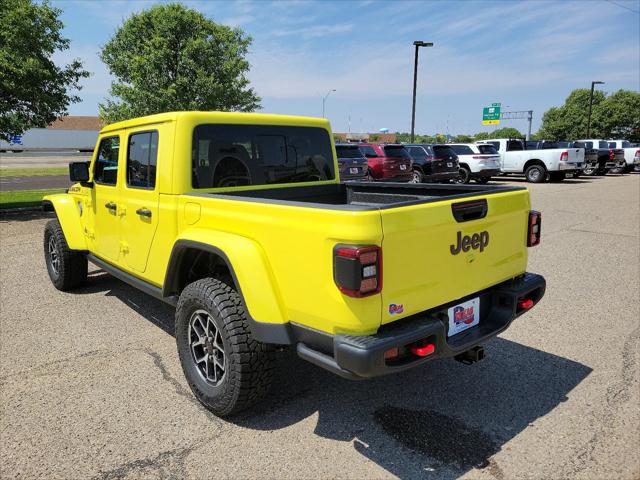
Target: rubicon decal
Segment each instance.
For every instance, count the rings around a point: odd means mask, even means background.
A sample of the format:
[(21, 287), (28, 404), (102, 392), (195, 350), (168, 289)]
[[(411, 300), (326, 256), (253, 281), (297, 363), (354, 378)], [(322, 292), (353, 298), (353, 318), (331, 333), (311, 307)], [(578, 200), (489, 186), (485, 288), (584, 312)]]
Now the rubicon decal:
[(483, 252), (489, 243), (489, 232), (487, 231), (476, 233), (470, 236), (468, 235), (462, 236), (462, 231), (457, 231), (456, 245), (450, 245), (450, 251), (452, 255), (456, 255), (460, 253), (460, 251), (467, 252), (472, 249)]
[(403, 313), (404, 309), (404, 308), (403, 304), (389, 304), (388, 310), (391, 315)]

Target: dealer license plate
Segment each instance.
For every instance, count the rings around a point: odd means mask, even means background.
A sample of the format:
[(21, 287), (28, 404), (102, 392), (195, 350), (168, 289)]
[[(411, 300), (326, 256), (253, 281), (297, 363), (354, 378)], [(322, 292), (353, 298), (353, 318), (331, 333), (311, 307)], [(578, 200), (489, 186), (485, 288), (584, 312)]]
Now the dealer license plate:
[(480, 299), (477, 297), (475, 298), (454, 306), (448, 309), (449, 326), (448, 331), (448, 335), (449, 337), (457, 334), (478, 324), (480, 320)]
[(403, 164), (404, 165), (400, 165), (400, 170), (406, 170), (406, 168), (407, 166)]
[(357, 168), (350, 168), (349, 170), (351, 174), (357, 174), (359, 173), (359, 169)]

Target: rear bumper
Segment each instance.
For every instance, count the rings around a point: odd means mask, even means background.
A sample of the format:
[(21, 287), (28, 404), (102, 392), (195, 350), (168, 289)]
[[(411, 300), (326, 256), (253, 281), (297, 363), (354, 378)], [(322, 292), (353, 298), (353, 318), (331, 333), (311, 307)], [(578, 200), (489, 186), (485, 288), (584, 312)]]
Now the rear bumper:
[(383, 171), (381, 178), (375, 178), (376, 181), (389, 182), (406, 182), (410, 181), (413, 177), (412, 171), (410, 169), (407, 173), (403, 172), (404, 173), (398, 173), (395, 171), (391, 172)]
[[(521, 310), (517, 305), (519, 299), (530, 298), (537, 304), (544, 295), (546, 284), (543, 276), (527, 273), (522, 276), (477, 293), (467, 298), (480, 297), (480, 324), (447, 339), (448, 323), (447, 308), (466, 300), (462, 299), (381, 327), (377, 334), (368, 336), (336, 335), (332, 338), (333, 350), (332, 354), (319, 347), (303, 342), (297, 343), (297, 351), (299, 356), (342, 377), (355, 380), (373, 377), (397, 372), (423, 364), (437, 358), (453, 357), (467, 351), (507, 329), (513, 320), (529, 310)], [(410, 354), (388, 362), (384, 356), (386, 351), (396, 348), (407, 350), (406, 346), (418, 341), (425, 341), (435, 345), (435, 352), (425, 358)], [(306, 337), (306, 342), (313, 342), (312, 337)]]
[(497, 169), (487, 169), (481, 170), (477, 172), (472, 172), (471, 175), (472, 178), (483, 178), (496, 176), (500, 174), (501, 173), (500, 169), (496, 168)]
[(456, 180), (459, 176), (458, 170), (454, 171), (446, 172), (433, 173), (425, 174), (423, 179), (426, 181), (443, 181)]

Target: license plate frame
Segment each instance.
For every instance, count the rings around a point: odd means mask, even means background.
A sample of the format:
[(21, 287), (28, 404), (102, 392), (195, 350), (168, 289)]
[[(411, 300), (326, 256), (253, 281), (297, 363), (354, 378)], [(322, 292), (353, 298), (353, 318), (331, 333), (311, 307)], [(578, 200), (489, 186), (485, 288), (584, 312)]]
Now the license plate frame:
[(480, 323), (480, 297), (476, 297), (453, 306), (447, 309), (448, 319), (448, 328), (447, 337), (451, 337), (477, 325)]

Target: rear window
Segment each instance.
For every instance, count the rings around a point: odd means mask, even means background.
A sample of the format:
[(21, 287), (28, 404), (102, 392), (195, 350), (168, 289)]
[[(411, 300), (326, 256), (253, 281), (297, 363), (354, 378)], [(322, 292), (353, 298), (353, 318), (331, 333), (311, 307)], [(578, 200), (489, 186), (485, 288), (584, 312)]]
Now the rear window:
[(473, 151), (469, 146), (465, 145), (451, 145), (451, 147), (450, 147), (456, 154), (461, 155), (473, 155), (474, 153)]
[(593, 149), (593, 142), (575, 142), (575, 147), (578, 148)]
[(391, 157), (411, 158), (410, 157), (407, 151), (404, 147), (400, 146), (385, 146), (384, 149), (386, 155), (390, 157)]
[(336, 146), (336, 153), (338, 158), (362, 158), (363, 156), (358, 147), (354, 146), (350, 147), (340, 146)]
[(440, 146), (436, 145), (432, 147), (434, 153), (434, 157), (436, 158), (440, 158), (455, 157), (456, 155), (452, 148), (448, 146)]
[(246, 125), (200, 125), (194, 128), (192, 150), (192, 188), (217, 188), (248, 185), (258, 185), (328, 180), (335, 179), (334, 165), (330, 139), (326, 130), (314, 127), (301, 127)]
[(481, 154), (498, 154), (498, 152), (494, 146), (492, 145), (477, 145), (478, 149)]
[(622, 141), (621, 146), (621, 148), (632, 148), (632, 146), (630, 142), (626, 141)]

